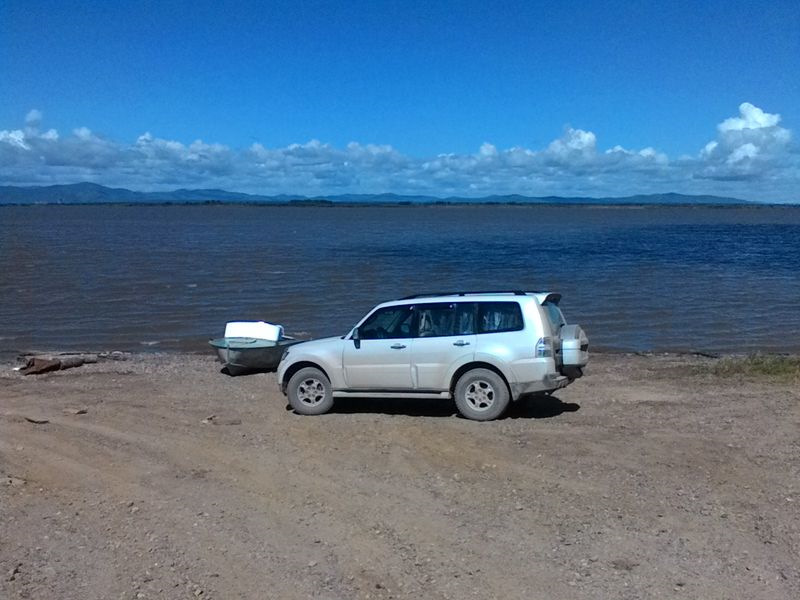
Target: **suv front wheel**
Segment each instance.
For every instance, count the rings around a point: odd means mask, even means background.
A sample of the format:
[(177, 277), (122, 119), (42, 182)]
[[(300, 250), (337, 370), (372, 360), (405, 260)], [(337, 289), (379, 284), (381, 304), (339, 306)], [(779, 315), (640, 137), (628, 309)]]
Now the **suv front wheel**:
[(321, 370), (313, 367), (306, 367), (297, 371), (290, 379), (287, 386), (287, 395), (289, 403), (295, 412), (304, 415), (319, 415), (328, 412), (333, 406), (332, 388), (329, 380)]
[(459, 412), (465, 417), (472, 420), (485, 421), (498, 418), (503, 414), (509, 403), (510, 397), (506, 382), (492, 370), (477, 368), (466, 372), (459, 378), (454, 391), (454, 399)]

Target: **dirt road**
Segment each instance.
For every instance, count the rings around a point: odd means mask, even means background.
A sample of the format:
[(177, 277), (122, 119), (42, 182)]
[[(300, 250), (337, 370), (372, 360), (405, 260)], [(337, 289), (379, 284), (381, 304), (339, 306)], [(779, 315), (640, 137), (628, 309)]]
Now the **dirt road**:
[(617, 598), (800, 598), (800, 391), (796, 383), (702, 374), (713, 359), (673, 356), (594, 355), (588, 376), (548, 401), (515, 405), (506, 419), (480, 424), (455, 417), (452, 405), (438, 401), (350, 400), (323, 417), (300, 417), (288, 411), (271, 374), (225, 377), (211, 356), (142, 356), (25, 378), (0, 366), (0, 598), (62, 599), (139, 598), (426, 598), (534, 599)]

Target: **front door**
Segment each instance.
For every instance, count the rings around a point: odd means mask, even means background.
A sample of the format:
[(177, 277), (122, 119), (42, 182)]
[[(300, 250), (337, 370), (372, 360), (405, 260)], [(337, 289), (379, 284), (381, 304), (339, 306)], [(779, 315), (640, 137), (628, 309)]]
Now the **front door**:
[(343, 358), (344, 373), (348, 389), (359, 390), (409, 390), (414, 388), (411, 373), (411, 330), (413, 314), (411, 306), (382, 307), (368, 317), (359, 328), (360, 340), (357, 347), (356, 342), (349, 340), (345, 343)]

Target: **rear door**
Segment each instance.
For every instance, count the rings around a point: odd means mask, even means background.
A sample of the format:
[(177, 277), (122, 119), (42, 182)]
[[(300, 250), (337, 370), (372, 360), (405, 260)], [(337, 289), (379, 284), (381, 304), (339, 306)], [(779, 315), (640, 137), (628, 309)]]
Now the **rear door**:
[(550, 294), (541, 304), (545, 316), (550, 326), (553, 348), (554, 358), (557, 369), (561, 370), (563, 363), (563, 342), (561, 334), (562, 329), (566, 324), (563, 314), (558, 305), (560, 299), (560, 295)]
[(528, 361), (533, 359), (536, 338), (530, 338), (530, 331), (525, 331), (525, 325), (520, 304), (512, 300), (506, 301), (482, 301), (478, 302), (477, 321), (477, 360), (487, 357), (507, 363), (515, 373), (515, 363), (521, 359)]
[(414, 310), (416, 314), (416, 335), (412, 341), (411, 363), (417, 390), (446, 390), (450, 387), (447, 375), (452, 365), (465, 359), (471, 359), (475, 352), (476, 342), (475, 328), (476, 310), (475, 303), (465, 302), (456, 303), (431, 303), (415, 305)]
[(413, 388), (411, 369), (411, 330), (413, 315), (410, 305), (385, 307), (377, 310), (359, 327), (360, 342), (348, 341), (344, 344), (343, 359), (344, 374), (348, 389), (375, 390), (408, 390)]

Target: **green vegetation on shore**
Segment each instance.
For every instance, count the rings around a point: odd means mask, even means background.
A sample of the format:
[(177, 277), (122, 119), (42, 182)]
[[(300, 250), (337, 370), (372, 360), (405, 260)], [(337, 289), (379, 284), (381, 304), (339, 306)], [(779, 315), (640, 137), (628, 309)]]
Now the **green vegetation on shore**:
[(763, 377), (783, 381), (800, 381), (800, 356), (794, 355), (784, 355), (756, 353), (748, 356), (730, 357), (722, 358), (710, 367), (710, 371), (716, 376), (732, 376)]

